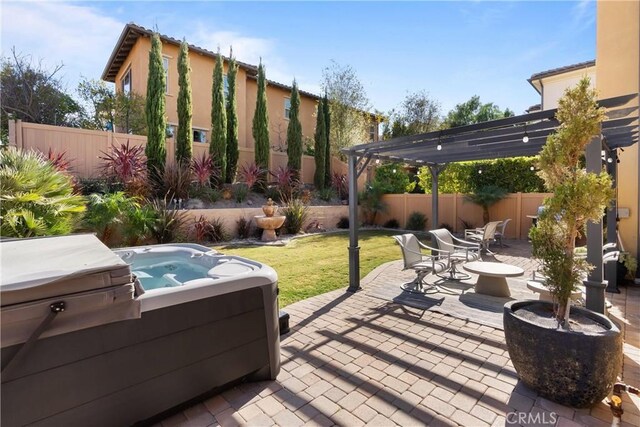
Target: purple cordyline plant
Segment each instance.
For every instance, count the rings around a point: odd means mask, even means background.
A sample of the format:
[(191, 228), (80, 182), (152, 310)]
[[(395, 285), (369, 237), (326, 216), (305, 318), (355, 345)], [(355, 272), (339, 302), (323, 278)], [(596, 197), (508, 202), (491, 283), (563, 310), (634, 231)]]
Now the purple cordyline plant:
[(254, 185), (263, 179), (265, 173), (264, 169), (254, 163), (250, 163), (242, 166), (238, 172), (238, 177), (240, 182), (244, 183), (250, 191), (254, 186)]
[(191, 169), (193, 177), (193, 181), (200, 187), (204, 187), (209, 186), (211, 181), (212, 175), (215, 175), (215, 170), (212, 157), (206, 153), (202, 153), (202, 156), (198, 158), (193, 158), (191, 164)]
[(102, 152), (103, 155), (99, 157), (104, 163), (99, 167), (107, 177), (116, 179), (121, 182), (126, 184), (140, 179), (146, 177), (146, 158), (144, 154), (144, 147), (135, 145), (131, 146), (128, 139), (126, 144), (112, 145), (109, 152)]
[(348, 197), (348, 180), (347, 175), (336, 172), (332, 176), (332, 186), (335, 190), (338, 196), (342, 200), (346, 200)]

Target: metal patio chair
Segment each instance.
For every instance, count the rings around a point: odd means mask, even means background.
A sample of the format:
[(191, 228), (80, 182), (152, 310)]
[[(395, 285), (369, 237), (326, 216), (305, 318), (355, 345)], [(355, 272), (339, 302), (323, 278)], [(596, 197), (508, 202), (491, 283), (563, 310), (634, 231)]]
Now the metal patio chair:
[(505, 237), (505, 232), (507, 224), (511, 221), (511, 218), (508, 218), (500, 223), (498, 226), (494, 236), (495, 240), (499, 243), (501, 247), (504, 247), (503, 240)]
[[(436, 290), (436, 284), (429, 285), (424, 282), (425, 277), (429, 274), (437, 274), (445, 271), (449, 267), (448, 258), (437, 255), (437, 249), (428, 246), (420, 242), (414, 234), (408, 233), (400, 235), (392, 236), (398, 243), (402, 252), (404, 264), (403, 270), (413, 269), (417, 275), (415, 279), (411, 282), (401, 285), (401, 288), (409, 292), (424, 294), (431, 290)], [(421, 252), (421, 249), (431, 250), (431, 254), (427, 255)]]
[(437, 274), (440, 277), (451, 280), (462, 280), (469, 279), (471, 276), (462, 272), (457, 269), (457, 265), (466, 262), (482, 260), (480, 254), (480, 243), (460, 239), (454, 236), (445, 228), (428, 231), (433, 237), (437, 248), (438, 256), (449, 256), (449, 268), (447, 269), (448, 275), (444, 276)]
[(478, 242), (483, 250), (490, 254), (494, 254), (489, 250), (489, 244), (495, 240), (495, 236), (497, 227), (502, 221), (493, 221), (488, 223), (482, 228), (474, 230), (465, 230), (465, 238), (469, 240), (469, 241)]

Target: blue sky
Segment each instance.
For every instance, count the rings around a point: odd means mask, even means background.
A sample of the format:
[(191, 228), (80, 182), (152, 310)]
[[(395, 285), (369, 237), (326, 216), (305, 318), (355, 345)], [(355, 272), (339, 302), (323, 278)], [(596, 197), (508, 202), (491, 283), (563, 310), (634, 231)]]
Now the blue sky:
[(555, 2), (493, 2), (477, 1), (439, 2), (178, 2), (62, 2), (3, 2), (1, 6), (1, 45), (3, 57), (9, 54), (11, 47), (48, 65), (64, 63), (63, 77), (69, 89), (74, 89), (81, 75), (98, 79), (125, 23), (134, 22), (148, 28), (158, 27), (160, 32), (214, 51), (218, 46), (226, 53), (231, 43), (239, 60), (255, 64), (262, 57), (267, 67), (267, 77), (286, 84), (297, 78), (302, 89), (318, 93), (323, 70), (332, 60), (354, 67), (365, 88), (373, 108), (386, 112), (398, 105), (407, 93), (424, 90), (440, 103), (444, 113), (474, 95), (520, 114), (529, 106), (539, 102), (539, 97), (526, 80), (533, 73), (595, 58), (595, 1)]

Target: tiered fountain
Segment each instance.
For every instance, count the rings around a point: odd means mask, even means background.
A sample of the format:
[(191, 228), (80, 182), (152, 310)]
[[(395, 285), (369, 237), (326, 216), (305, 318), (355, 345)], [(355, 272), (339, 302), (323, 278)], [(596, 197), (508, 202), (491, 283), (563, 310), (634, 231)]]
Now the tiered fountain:
[(266, 204), (262, 206), (262, 208), (264, 215), (255, 216), (256, 225), (263, 230), (261, 241), (273, 241), (277, 240), (275, 230), (281, 227), (284, 223), (286, 216), (273, 216), (277, 211), (277, 206), (270, 197)]

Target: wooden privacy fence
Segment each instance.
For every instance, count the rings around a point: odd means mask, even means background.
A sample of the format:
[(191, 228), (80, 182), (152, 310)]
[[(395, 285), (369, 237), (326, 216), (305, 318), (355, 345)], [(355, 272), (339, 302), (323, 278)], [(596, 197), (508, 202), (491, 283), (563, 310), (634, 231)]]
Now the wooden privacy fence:
[[(447, 224), (456, 232), (464, 232), (464, 226), (461, 219), (478, 227), (483, 226), (483, 211), (480, 206), (466, 200), (463, 194), (439, 194), (438, 224), (432, 224), (431, 194), (388, 194), (383, 196), (383, 200), (387, 205), (387, 212), (378, 215), (376, 222), (381, 225), (391, 219), (397, 219), (403, 228), (412, 212), (420, 212), (428, 217), (427, 229), (439, 228), (443, 224)], [(511, 222), (507, 225), (506, 237), (520, 239), (526, 238), (533, 220), (526, 215), (536, 215), (538, 206), (542, 205), (544, 198), (551, 195), (546, 193), (512, 193), (489, 208), (490, 220), (504, 220), (511, 217)]]
[[(18, 120), (9, 120), (9, 144), (22, 149), (33, 149), (46, 153), (51, 149), (58, 153), (66, 152), (65, 157), (70, 163), (72, 173), (81, 178), (99, 178), (102, 152), (106, 152), (113, 143), (117, 145), (129, 141), (130, 145), (146, 145), (146, 136), (46, 125), (29, 123)], [(315, 159), (311, 156), (303, 155), (301, 173), (304, 184), (312, 184), (315, 171)], [(280, 166), (287, 167), (287, 157), (286, 153), (271, 151), (270, 166), (273, 172)], [(254, 148), (240, 147), (238, 166), (254, 162)], [(175, 138), (166, 138), (167, 164), (175, 163)], [(193, 157), (198, 158), (209, 153), (209, 144), (193, 142)], [(334, 157), (331, 161), (332, 171), (346, 174), (347, 165)], [(364, 181), (364, 176), (359, 182), (361, 188)]]

